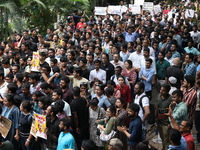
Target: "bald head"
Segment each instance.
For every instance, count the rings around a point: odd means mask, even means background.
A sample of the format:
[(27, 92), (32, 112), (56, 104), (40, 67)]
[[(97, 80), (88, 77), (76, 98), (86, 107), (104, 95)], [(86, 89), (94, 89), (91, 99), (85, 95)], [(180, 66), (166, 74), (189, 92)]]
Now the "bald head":
[(172, 61), (175, 66), (179, 66), (180, 64), (180, 59), (177, 57), (172, 60), (174, 61)]

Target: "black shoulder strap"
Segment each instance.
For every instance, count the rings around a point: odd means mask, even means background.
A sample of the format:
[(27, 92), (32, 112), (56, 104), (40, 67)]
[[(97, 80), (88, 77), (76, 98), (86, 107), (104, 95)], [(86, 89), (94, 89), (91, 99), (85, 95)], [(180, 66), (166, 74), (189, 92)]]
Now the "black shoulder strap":
[(145, 113), (144, 110), (142, 103), (142, 99), (145, 97), (149, 97), (146, 95), (144, 95), (140, 98), (139, 103), (139, 104), (143, 111), (143, 113)]

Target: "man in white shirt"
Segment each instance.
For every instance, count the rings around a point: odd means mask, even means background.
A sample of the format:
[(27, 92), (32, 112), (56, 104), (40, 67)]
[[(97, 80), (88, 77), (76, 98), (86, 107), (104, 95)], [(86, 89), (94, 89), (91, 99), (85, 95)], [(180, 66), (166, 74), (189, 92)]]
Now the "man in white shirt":
[(199, 42), (200, 44), (200, 32), (198, 31), (197, 30), (197, 25), (194, 25), (193, 27), (193, 31), (190, 32), (190, 34), (194, 42), (194, 45), (198, 44)]
[(151, 56), (155, 58), (155, 54), (153, 49), (150, 45), (149, 47), (149, 41), (147, 40), (143, 40), (143, 44), (142, 53), (145, 48), (149, 48), (150, 52), (149, 51), (150, 55)]
[[(138, 115), (139, 115), (143, 123), (142, 130), (142, 139), (145, 140), (146, 138), (146, 131), (148, 127), (148, 122), (147, 120), (150, 113), (149, 102), (149, 98), (146, 96), (144, 95), (146, 95), (144, 91), (145, 87), (144, 83), (142, 82), (137, 82), (134, 88), (134, 93), (136, 94), (134, 103), (138, 104), (140, 108)], [(140, 103), (141, 100), (141, 104)], [(142, 106), (140, 105), (142, 104)]]
[(122, 69), (125, 69), (124, 63), (121, 61), (120, 60), (120, 55), (117, 53), (116, 52), (113, 56), (113, 60), (109, 62), (116, 68), (118, 66), (122, 67)]
[(134, 70), (137, 72), (139, 71), (140, 66), (140, 62), (143, 57), (143, 55), (141, 51), (142, 50), (142, 46), (140, 45), (139, 44), (136, 48), (136, 51), (131, 54), (128, 59), (129, 60), (131, 60), (133, 65)]
[(63, 110), (68, 118), (71, 119), (71, 110), (70, 106), (67, 102), (62, 99), (62, 95), (63, 93), (61, 89), (54, 89), (53, 91), (52, 98), (53, 102), (52, 105), (56, 105), (55, 104), (57, 100), (62, 100), (64, 102), (64, 106)]
[(91, 71), (89, 77), (89, 81), (92, 83), (97, 80), (100, 80), (104, 85), (106, 82), (106, 72), (104, 70), (100, 69), (101, 63), (101, 61), (99, 60), (95, 60), (94, 63), (95, 69)]

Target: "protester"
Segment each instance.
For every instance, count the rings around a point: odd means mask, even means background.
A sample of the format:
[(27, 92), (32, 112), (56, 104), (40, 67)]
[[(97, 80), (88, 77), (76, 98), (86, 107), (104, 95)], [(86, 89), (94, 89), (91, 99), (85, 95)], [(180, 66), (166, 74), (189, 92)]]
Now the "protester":
[[(16, 142), (21, 138), (26, 148), (46, 150), (46, 145), (49, 150), (70, 148), (75, 149), (75, 143), (79, 150), (82, 148), (86, 150), (94, 146), (91, 141), (84, 141), (90, 137), (96, 145), (98, 149), (104, 149), (105, 145), (96, 134), (96, 126), (95, 119), (97, 119), (98, 110), (106, 111), (110, 120), (106, 122), (107, 126), (101, 126), (105, 133), (109, 133), (111, 128), (108, 126), (113, 125), (113, 119), (119, 120), (119, 135), (116, 136), (122, 141), (114, 140), (109, 142), (108, 149), (117, 150), (121, 149), (125, 150), (127, 145), (132, 149), (135, 149), (137, 144), (142, 141), (142, 136), (148, 138), (147, 129), (147, 122), (149, 114), (151, 114), (150, 106), (154, 104), (158, 109), (158, 127), (163, 143), (164, 149), (168, 149), (169, 137), (173, 146), (179, 146), (180, 142), (173, 139), (168, 131), (169, 123), (173, 127), (170, 117), (163, 116), (162, 110), (166, 111), (169, 104), (169, 110), (176, 122), (180, 125), (182, 121), (188, 118), (195, 121), (197, 133), (197, 143), (200, 143), (199, 134), (199, 90), (196, 91), (194, 85), (196, 81), (198, 90), (199, 70), (199, 58), (200, 25), (197, 21), (199, 18), (198, 10), (199, 6), (198, 2), (182, 1), (177, 2), (159, 1), (153, 2), (152, 11), (144, 5), (137, 7), (142, 8), (141, 12), (130, 5), (128, 0), (125, 6), (122, 0), (117, 9), (111, 12), (110, 8), (101, 15), (95, 8), (95, 12), (84, 12), (79, 15), (79, 10), (70, 10), (73, 14), (66, 13), (61, 22), (53, 29), (49, 27), (45, 29), (48, 32), (39, 31), (37, 27), (14, 32), (8, 40), (1, 41), (0, 52), (0, 101), (3, 109), (2, 116), (12, 121), (10, 130), (3, 145), (9, 141), (14, 145), (14, 149), (18, 149), (22, 141)], [(31, 121), (27, 122), (27, 130), (22, 130), (20, 125), (24, 123), (20, 117), (33, 112), (42, 115), (47, 118), (46, 124), (48, 128), (41, 134), (46, 135), (47, 139), (38, 138), (34, 138), (32, 130), (30, 130)], [(31, 110), (26, 111), (25, 106), (19, 110), (20, 106), (26, 103), (33, 105)], [(156, 84), (160, 82), (161, 88), (159, 95), (155, 89)], [(97, 1), (97, 4), (102, 3), (98, 6), (108, 5), (103, 1)], [(91, 104), (91, 98), (97, 98), (98, 102)], [(106, 1), (111, 4), (119, 4), (111, 0)], [(130, 125), (129, 131), (126, 131), (125, 125)], [(69, 135), (68, 140), (62, 139), (65, 135)], [(92, 122), (95, 126), (89, 126), (89, 119)], [(130, 119), (130, 124), (126, 116), (127, 112)], [(13, 108), (15, 108), (15, 113), (11, 113)], [(111, 104), (114, 104), (116, 108), (112, 108)], [(60, 132), (57, 127), (65, 131)], [(144, 146), (150, 145), (148, 144), (140, 143)], [(114, 109), (118, 109), (116, 115)], [(22, 133), (26, 135), (22, 139)], [(137, 83), (138, 79), (143, 82)], [(62, 118), (63, 122), (57, 119)], [(89, 20), (85, 15), (89, 15)], [(149, 104), (150, 99), (153, 104)], [(129, 9), (125, 10), (128, 5)], [(172, 94), (172, 102), (170, 105), (171, 99)], [(91, 131), (87, 130), (91, 127)], [(166, 83), (170, 84), (171, 88)], [(137, 104), (130, 104), (133, 102)]]

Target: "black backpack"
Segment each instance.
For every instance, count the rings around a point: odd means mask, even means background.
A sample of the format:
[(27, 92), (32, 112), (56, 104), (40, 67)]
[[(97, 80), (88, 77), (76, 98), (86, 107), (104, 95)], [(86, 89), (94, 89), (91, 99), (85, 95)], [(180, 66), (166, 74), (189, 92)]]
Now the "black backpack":
[[(150, 113), (148, 117), (148, 119), (147, 119), (149, 124), (154, 124), (155, 122), (155, 108), (154, 104), (152, 104), (149, 102)], [(144, 114), (145, 112), (145, 111), (142, 104), (142, 99), (145, 97), (149, 97), (146, 95), (144, 95), (140, 98), (139, 103), (139, 104), (143, 111)]]

